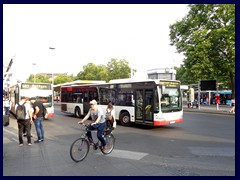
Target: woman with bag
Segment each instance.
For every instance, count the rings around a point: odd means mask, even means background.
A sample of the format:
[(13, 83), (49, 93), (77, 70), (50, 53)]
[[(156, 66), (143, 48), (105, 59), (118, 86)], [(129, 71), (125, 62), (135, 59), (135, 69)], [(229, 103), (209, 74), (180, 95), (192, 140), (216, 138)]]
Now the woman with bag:
[(105, 118), (106, 118), (106, 124), (107, 128), (114, 128), (115, 130), (116, 126), (115, 113), (113, 106), (111, 102), (109, 102), (108, 106), (107, 106)]

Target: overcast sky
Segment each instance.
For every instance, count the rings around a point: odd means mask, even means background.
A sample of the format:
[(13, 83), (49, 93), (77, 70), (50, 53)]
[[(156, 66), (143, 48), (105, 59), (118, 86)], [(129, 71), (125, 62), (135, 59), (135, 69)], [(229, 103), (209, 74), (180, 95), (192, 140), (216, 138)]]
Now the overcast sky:
[[(183, 56), (176, 53), (175, 47), (170, 46), (169, 33), (169, 25), (174, 24), (177, 20), (181, 20), (188, 12), (187, 5), (181, 4), (168, 4), (114, 4), (108, 5), (100, 4), (96, 5), (88, 4), (59, 5), (55, 4), (38, 5), (34, 4), (30, 5), (20, 4), (16, 5), (10, 4), (3, 4), (3, 56), (4, 60), (14, 58), (13, 66), (11, 70), (14, 76), (23, 81), (33, 72), (47, 72), (76, 74), (81, 71), (83, 66), (91, 62), (97, 65), (103, 64), (105, 65), (113, 58), (127, 60), (132, 68), (137, 70), (137, 77), (146, 77), (147, 70), (157, 68), (161, 68), (179, 66), (183, 59)], [(56, 48), (54, 50), (48, 49), (50, 47)], [(18, 68), (21, 66), (25, 68)], [(36, 65), (31, 64), (36, 63)]]

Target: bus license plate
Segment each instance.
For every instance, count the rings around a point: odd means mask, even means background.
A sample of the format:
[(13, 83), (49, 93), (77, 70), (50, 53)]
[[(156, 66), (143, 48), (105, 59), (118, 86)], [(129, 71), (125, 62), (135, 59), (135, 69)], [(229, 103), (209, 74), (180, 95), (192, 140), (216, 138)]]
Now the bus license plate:
[(176, 122), (174, 121), (170, 121), (170, 124), (174, 124)]

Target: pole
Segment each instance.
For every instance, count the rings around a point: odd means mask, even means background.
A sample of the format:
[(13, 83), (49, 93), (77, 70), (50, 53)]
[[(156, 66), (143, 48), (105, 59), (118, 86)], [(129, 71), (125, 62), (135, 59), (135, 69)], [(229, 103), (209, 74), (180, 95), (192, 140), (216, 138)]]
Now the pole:
[(198, 81), (198, 108), (200, 111), (200, 81)]
[[(218, 96), (219, 96), (218, 91), (218, 83), (216, 82), (217, 95)], [(219, 103), (216, 103), (217, 105), (217, 110), (219, 110)], [(215, 97), (216, 100), (214, 101), (216, 102), (217, 98)], [(220, 98), (219, 99), (220, 101)]]
[[(54, 84), (54, 73), (52, 71), (52, 88)], [(53, 47), (49, 47), (50, 50), (55, 50), (55, 48)]]
[[(35, 73), (36, 73), (34, 69), (34, 84), (35, 82)], [(32, 63), (33, 66), (37, 65), (35, 64), (37, 63)]]

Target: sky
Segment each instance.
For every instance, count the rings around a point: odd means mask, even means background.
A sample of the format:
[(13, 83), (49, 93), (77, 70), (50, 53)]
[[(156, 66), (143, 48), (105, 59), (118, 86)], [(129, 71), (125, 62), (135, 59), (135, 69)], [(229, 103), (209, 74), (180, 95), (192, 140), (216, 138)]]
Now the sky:
[(14, 79), (25, 81), (31, 73), (66, 73), (75, 75), (83, 70), (83, 66), (89, 63), (100, 64), (106, 65), (112, 58), (119, 59), (124, 59), (128, 61), (131, 68), (137, 70), (136, 77), (143, 78), (147, 78), (147, 70), (158, 68), (164, 68), (176, 66), (180, 66), (184, 57), (176, 51), (175, 47), (170, 45), (169, 32), (170, 34), (169, 25), (181, 20), (188, 12), (187, 4), (61, 4), (16, 4), (3, 4), (3, 60), (14, 58), (11, 70)]

